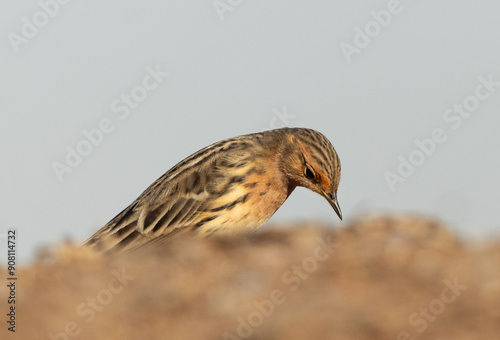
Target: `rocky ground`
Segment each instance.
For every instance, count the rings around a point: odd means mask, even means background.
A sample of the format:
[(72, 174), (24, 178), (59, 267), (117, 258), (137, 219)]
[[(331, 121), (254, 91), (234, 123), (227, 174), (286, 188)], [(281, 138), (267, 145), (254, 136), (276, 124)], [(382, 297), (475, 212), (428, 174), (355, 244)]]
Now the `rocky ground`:
[(192, 238), (177, 238), (160, 248), (118, 256), (103, 256), (68, 245), (61, 246), (54, 250), (43, 252), (33, 265), (18, 269), (16, 333), (8, 332), (6, 323), (8, 287), (0, 284), (1, 339), (277, 339), (297, 340), (310, 339), (500, 339), (500, 240), (477, 244), (457, 239), (445, 226), (431, 220), (399, 216), (360, 219), (341, 229), (317, 225), (299, 225), (282, 228), (264, 227), (259, 233), (225, 238), (196, 239)]

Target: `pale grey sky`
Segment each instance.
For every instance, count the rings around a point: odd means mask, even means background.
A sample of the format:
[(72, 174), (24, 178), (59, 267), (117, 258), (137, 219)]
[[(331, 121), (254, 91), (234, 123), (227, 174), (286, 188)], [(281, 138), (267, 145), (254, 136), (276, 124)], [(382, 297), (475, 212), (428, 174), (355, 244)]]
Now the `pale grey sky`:
[[(29, 260), (38, 246), (68, 238), (82, 242), (133, 201), (144, 189), (177, 162), (206, 145), (228, 137), (287, 125), (318, 129), (331, 140), (341, 157), (343, 174), (338, 197), (347, 223), (364, 212), (408, 212), (437, 217), (466, 237), (487, 237), (498, 234), (499, 223), (495, 210), (500, 201), (498, 173), (500, 136), (500, 46), (498, 42), (500, 2), (492, 0), (394, 1), (229, 1), (70, 1), (43, 0), (4, 3), (0, 13), (1, 57), (0, 94), (3, 106), (0, 139), (2, 191), (1, 195), (0, 234), (10, 228), (18, 228), (20, 259)], [(325, 199), (304, 189), (298, 189), (268, 223), (314, 220), (342, 225)], [(81, 161), (67, 155), (70, 149), (83, 154)], [(61, 174), (64, 165), (73, 170)], [(406, 162), (417, 164), (412, 171)], [(102, 129), (102, 139), (94, 130)], [(56, 163), (61, 177), (53, 170)]]

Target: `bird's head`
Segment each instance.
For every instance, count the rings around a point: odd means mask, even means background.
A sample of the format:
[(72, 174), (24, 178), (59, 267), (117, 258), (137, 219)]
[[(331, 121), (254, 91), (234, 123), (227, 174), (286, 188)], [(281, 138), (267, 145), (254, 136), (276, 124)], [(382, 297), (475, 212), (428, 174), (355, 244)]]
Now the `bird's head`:
[(294, 128), (286, 130), (281, 160), (282, 160), (282, 169), (288, 178), (292, 186), (301, 186), (309, 189), (325, 197), (339, 217), (342, 221), (342, 215), (340, 207), (337, 200), (337, 191), (340, 181), (341, 171), (340, 160), (334, 148), (330, 142), (323, 134), (311, 129)]

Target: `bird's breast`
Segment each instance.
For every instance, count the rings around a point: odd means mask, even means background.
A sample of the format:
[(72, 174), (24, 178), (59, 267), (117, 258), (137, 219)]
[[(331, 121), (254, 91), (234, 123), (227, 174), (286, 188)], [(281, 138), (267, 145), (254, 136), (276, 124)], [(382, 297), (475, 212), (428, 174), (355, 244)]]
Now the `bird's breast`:
[(244, 178), (238, 183), (229, 187), (226, 191), (213, 199), (210, 217), (205, 217), (211, 220), (199, 228), (198, 232), (203, 236), (214, 233), (233, 233), (254, 230), (262, 226), (276, 211), (284, 202), (289, 195), (288, 183), (284, 175), (270, 163), (265, 166), (256, 168), (255, 166), (245, 169), (241, 169), (240, 174), (234, 174), (240, 178)]

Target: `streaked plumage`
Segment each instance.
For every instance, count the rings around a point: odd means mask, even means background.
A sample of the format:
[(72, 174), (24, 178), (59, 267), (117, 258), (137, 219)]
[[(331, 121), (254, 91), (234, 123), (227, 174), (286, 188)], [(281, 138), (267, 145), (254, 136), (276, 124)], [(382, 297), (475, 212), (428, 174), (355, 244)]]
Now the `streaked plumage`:
[(215, 233), (229, 233), (245, 230), (255, 230), (268, 220), (292, 192), (296, 186), (306, 187), (324, 196), (330, 203), (337, 213), (342, 219), (336, 198), (336, 194), (340, 179), (340, 161), (333, 147), (326, 137), (313, 129), (293, 128), (283, 128), (227, 139), (213, 144), (200, 150), (174, 166), (151, 185), (129, 206), (88, 239), (84, 244), (102, 251), (115, 250), (128, 250), (155, 243), (159, 243), (178, 233), (194, 231), (203, 236)]

